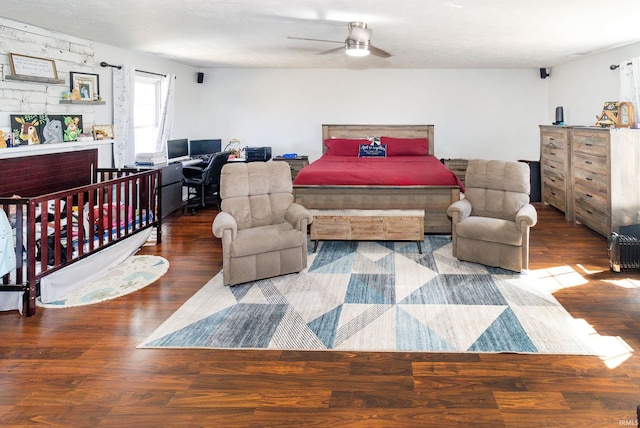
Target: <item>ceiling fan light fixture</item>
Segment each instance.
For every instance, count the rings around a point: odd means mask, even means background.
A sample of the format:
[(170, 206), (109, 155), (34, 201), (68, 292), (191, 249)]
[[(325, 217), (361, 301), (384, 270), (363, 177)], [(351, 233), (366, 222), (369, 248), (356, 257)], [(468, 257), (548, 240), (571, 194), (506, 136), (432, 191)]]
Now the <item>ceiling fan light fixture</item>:
[(355, 40), (347, 39), (345, 42), (345, 51), (347, 55), (355, 57), (363, 57), (369, 55), (370, 52), (369, 47), (369, 43), (363, 43)]

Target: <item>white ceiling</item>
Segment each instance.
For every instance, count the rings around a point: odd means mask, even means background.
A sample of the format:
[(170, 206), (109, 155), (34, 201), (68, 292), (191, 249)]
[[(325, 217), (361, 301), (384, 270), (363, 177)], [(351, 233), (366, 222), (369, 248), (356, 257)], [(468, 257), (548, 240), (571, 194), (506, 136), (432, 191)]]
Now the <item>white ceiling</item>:
[[(597, 0), (254, 0), (34, 0), (2, 0), (1, 16), (106, 44), (152, 53), (197, 67), (358, 68), (529, 68), (552, 67), (583, 56), (640, 41), (640, 0), (619, 0), (612, 2)], [(390, 58), (383, 59), (370, 55), (364, 58), (351, 58), (340, 52), (322, 55), (317, 53), (340, 46), (332, 43), (292, 40), (288, 36), (345, 41), (348, 21), (365, 21), (373, 31), (371, 44), (393, 54)]]

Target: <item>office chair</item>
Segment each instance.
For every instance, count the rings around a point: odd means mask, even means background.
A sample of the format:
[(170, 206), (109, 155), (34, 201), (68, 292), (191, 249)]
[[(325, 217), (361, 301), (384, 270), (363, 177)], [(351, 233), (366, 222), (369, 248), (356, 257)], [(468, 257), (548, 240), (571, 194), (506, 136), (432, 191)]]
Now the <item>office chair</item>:
[(229, 156), (229, 152), (220, 152), (210, 157), (209, 161), (205, 168), (200, 168), (192, 166), (187, 166), (183, 168), (183, 186), (187, 187), (187, 199), (183, 207), (183, 212), (190, 208), (193, 215), (197, 208), (204, 208), (207, 204), (207, 196), (215, 196), (215, 205), (219, 207), (220, 199), (218, 194), (219, 192), (220, 176), (222, 168), (227, 162)]

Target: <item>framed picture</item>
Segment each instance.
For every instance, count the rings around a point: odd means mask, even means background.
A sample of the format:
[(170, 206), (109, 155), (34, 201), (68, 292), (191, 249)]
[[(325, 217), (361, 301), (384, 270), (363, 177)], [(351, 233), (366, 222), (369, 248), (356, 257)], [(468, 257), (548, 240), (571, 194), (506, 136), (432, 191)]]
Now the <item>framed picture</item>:
[(45, 78), (58, 79), (58, 76), (55, 61), (47, 59), (12, 53), (8, 53), (12, 74)]
[(630, 102), (625, 101), (619, 103), (617, 120), (616, 127), (622, 128), (627, 127), (633, 128), (635, 120), (634, 109), (634, 105)]
[(32, 145), (41, 144), (43, 140), (43, 135), (42, 131), (43, 123), (43, 115), (27, 114), (21, 115), (10, 115), (10, 121), (11, 133), (13, 137), (13, 146), (28, 145)]
[(13, 134), (10, 127), (0, 127), (0, 149), (14, 147), (13, 138)]
[(41, 121), (42, 131), (42, 135), (43, 139), (41, 143), (43, 144), (62, 143), (64, 142), (64, 136), (63, 138), (64, 128), (63, 124), (64, 120), (64, 117), (60, 115), (46, 115)]
[(74, 98), (73, 93), (78, 94), (78, 99), (84, 101), (90, 101), (97, 100), (99, 96), (99, 74), (74, 72), (70, 72), (70, 89), (72, 93), (72, 99)]
[(93, 132), (94, 138), (95, 140), (108, 139), (113, 139), (114, 137), (113, 125), (94, 125), (93, 128)]
[(63, 142), (77, 141), (79, 136), (83, 132), (82, 127), (83, 129), (82, 115), (61, 115), (61, 119), (63, 130)]

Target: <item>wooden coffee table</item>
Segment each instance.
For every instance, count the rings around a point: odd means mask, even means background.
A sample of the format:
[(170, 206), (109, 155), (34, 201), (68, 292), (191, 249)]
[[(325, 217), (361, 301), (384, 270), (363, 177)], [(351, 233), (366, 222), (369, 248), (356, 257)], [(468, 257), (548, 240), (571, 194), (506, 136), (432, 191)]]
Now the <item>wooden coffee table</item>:
[(421, 243), (424, 239), (424, 210), (359, 210), (355, 209), (333, 210), (321, 210), (309, 209), (314, 218), (310, 228), (310, 238), (315, 241), (313, 252), (316, 251), (319, 240), (379, 240), (402, 241), (415, 241), (418, 246), (418, 252), (422, 253)]

